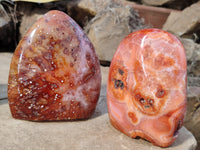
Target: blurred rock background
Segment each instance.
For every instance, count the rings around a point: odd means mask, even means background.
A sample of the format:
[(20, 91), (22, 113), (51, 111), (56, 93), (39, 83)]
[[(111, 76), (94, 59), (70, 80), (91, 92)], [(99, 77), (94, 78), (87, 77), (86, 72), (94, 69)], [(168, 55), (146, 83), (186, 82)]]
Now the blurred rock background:
[(46, 1), (45, 3), (36, 1), (32, 2), (22, 1), (0, 0), (0, 53), (13, 53), (19, 41), (34, 22), (42, 15), (48, 11), (55, 9), (63, 11), (72, 17), (84, 30), (92, 42), (95, 48), (102, 66), (109, 66), (113, 56), (121, 40), (130, 33), (140, 29), (153, 27), (162, 29), (172, 33), (180, 39), (184, 46), (187, 54), (188, 74), (188, 91), (187, 96), (188, 104), (187, 113), (185, 119), (184, 126), (193, 133), (197, 140), (199, 147), (196, 149), (200, 149), (200, 71), (200, 6), (200, 2), (196, 0), (134, 0), (130, 1), (122, 0), (56, 0)]

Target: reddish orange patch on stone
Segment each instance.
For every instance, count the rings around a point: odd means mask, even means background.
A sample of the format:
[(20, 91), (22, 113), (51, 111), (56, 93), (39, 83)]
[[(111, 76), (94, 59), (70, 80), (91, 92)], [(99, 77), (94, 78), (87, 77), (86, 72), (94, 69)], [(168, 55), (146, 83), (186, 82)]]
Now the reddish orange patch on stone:
[(133, 123), (136, 123), (137, 122), (137, 118), (135, 114), (131, 112), (129, 112), (128, 115), (131, 119)]

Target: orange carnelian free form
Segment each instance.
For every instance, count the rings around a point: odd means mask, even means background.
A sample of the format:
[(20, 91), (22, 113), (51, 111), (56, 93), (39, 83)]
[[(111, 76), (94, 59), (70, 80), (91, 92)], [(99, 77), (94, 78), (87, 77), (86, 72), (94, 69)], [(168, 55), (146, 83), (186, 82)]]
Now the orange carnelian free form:
[(122, 40), (112, 60), (109, 72), (109, 75), (107, 91), (107, 101), (110, 120), (111, 124), (117, 129), (129, 136), (134, 138), (138, 136), (151, 142), (155, 145), (162, 147), (170, 146), (175, 140), (182, 125), (184, 116), (186, 109), (186, 80), (187, 74), (186, 67), (187, 69), (185, 51), (180, 41), (173, 35), (167, 32), (157, 29), (146, 29), (137, 31), (130, 34)]

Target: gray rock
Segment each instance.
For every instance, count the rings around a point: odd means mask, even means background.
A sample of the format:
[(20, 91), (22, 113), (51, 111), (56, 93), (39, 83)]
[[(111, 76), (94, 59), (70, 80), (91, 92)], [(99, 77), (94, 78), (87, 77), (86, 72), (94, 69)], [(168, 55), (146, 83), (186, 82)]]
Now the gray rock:
[(187, 84), (189, 87), (192, 86), (196, 87), (200, 87), (200, 77), (194, 77), (188, 76), (187, 79)]
[(116, 4), (112, 5), (111, 5), (104, 10), (98, 13), (89, 23), (86, 27), (86, 31), (88, 35), (89, 39), (90, 39), (94, 46), (98, 56), (101, 61), (111, 61), (114, 54), (119, 44), (124, 37), (135, 30), (141, 29), (145, 27), (143, 22), (137, 13), (138, 12), (135, 12), (131, 6), (123, 6)]
[(179, 36), (185, 36), (189, 34), (192, 34), (198, 32), (200, 24), (200, 14), (198, 13), (200, 10), (200, 2), (198, 2), (188, 7), (181, 12), (173, 12), (171, 13), (163, 27), (163, 29), (173, 33)]
[(25, 34), (28, 29), (43, 15), (47, 12), (54, 9), (66, 12), (67, 7), (68, 5), (68, 9), (69, 9), (74, 6), (77, 0), (73, 0), (75, 1), (59, 1), (44, 3), (36, 3), (20, 2), (16, 2), (17, 8), (18, 13), (22, 16), (20, 17), (18, 17), (20, 22), (20, 26), (19, 29), (20, 35), (19, 39), (21, 39)]
[(198, 0), (190, 0), (192, 1), (184, 0), (141, 0), (142, 3), (146, 5), (157, 6), (164, 6), (169, 8), (178, 9), (182, 9), (188, 6), (197, 1)]
[(7, 84), (0, 84), (0, 100), (7, 99), (8, 98), (7, 93)]
[(114, 1), (112, 0), (81, 0), (78, 4), (79, 9), (82, 9), (89, 12), (90, 14), (95, 16), (97, 13), (103, 10), (110, 4)]
[(100, 98), (99, 98), (97, 106), (94, 114), (93, 117), (101, 115), (108, 113), (107, 106), (107, 100), (106, 96), (107, 88), (107, 83), (108, 77), (109, 67), (101, 67), (102, 80), (101, 87)]
[(25, 35), (27, 31), (41, 16), (45, 14), (48, 10), (44, 8), (44, 9), (35, 8), (34, 5), (32, 6), (29, 4), (25, 4), (21, 6), (22, 8), (21, 13), (23, 14), (20, 25), (19, 29), (20, 35), (19, 39), (20, 39)]
[(199, 68), (200, 64), (200, 44), (196, 44), (193, 40), (184, 38), (181, 38), (181, 41), (186, 51), (187, 61), (187, 68), (188, 76), (196, 77), (200, 77), (200, 66)]
[(20, 26), (20, 39), (24, 36), (30, 27), (44, 14), (40, 14), (34, 13), (31, 15), (27, 15), (25, 14), (22, 18), (22, 20)]
[(6, 23), (7, 25), (10, 20), (10, 18), (2, 5), (0, 3), (0, 19), (1, 19), (0, 23), (0, 27), (2, 27), (6, 25)]
[(194, 86), (189, 86), (187, 92), (187, 110), (184, 122), (184, 126), (186, 126), (188, 130), (190, 130), (193, 134), (197, 140), (198, 144), (198, 148), (196, 149), (200, 149), (200, 125), (199, 127), (200, 121), (200, 91), (200, 87)]

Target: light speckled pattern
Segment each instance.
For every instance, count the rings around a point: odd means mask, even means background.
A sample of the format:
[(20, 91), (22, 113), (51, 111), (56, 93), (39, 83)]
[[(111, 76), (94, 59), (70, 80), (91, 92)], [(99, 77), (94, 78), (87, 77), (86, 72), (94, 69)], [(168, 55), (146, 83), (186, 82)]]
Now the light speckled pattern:
[(29, 120), (69, 120), (89, 118), (94, 111), (100, 94), (101, 79), (100, 64), (92, 44), (82, 30), (69, 16), (62, 12), (58, 11), (50, 11), (38, 20), (29, 30), (21, 41), (16, 49), (11, 62), (8, 85), (8, 96), (11, 112), (14, 118)]
[(187, 73), (186, 68), (187, 68), (185, 52), (183, 47), (179, 40), (174, 36), (164, 31), (156, 29), (144, 29), (130, 34), (121, 42), (115, 54), (111, 63), (109, 74), (107, 94), (108, 104), (108, 109), (111, 123), (116, 128), (129, 136), (134, 138), (139, 136), (150, 141), (154, 144), (162, 147), (166, 147), (172, 144), (176, 138), (178, 131), (182, 125), (184, 116), (186, 109), (186, 81)]

